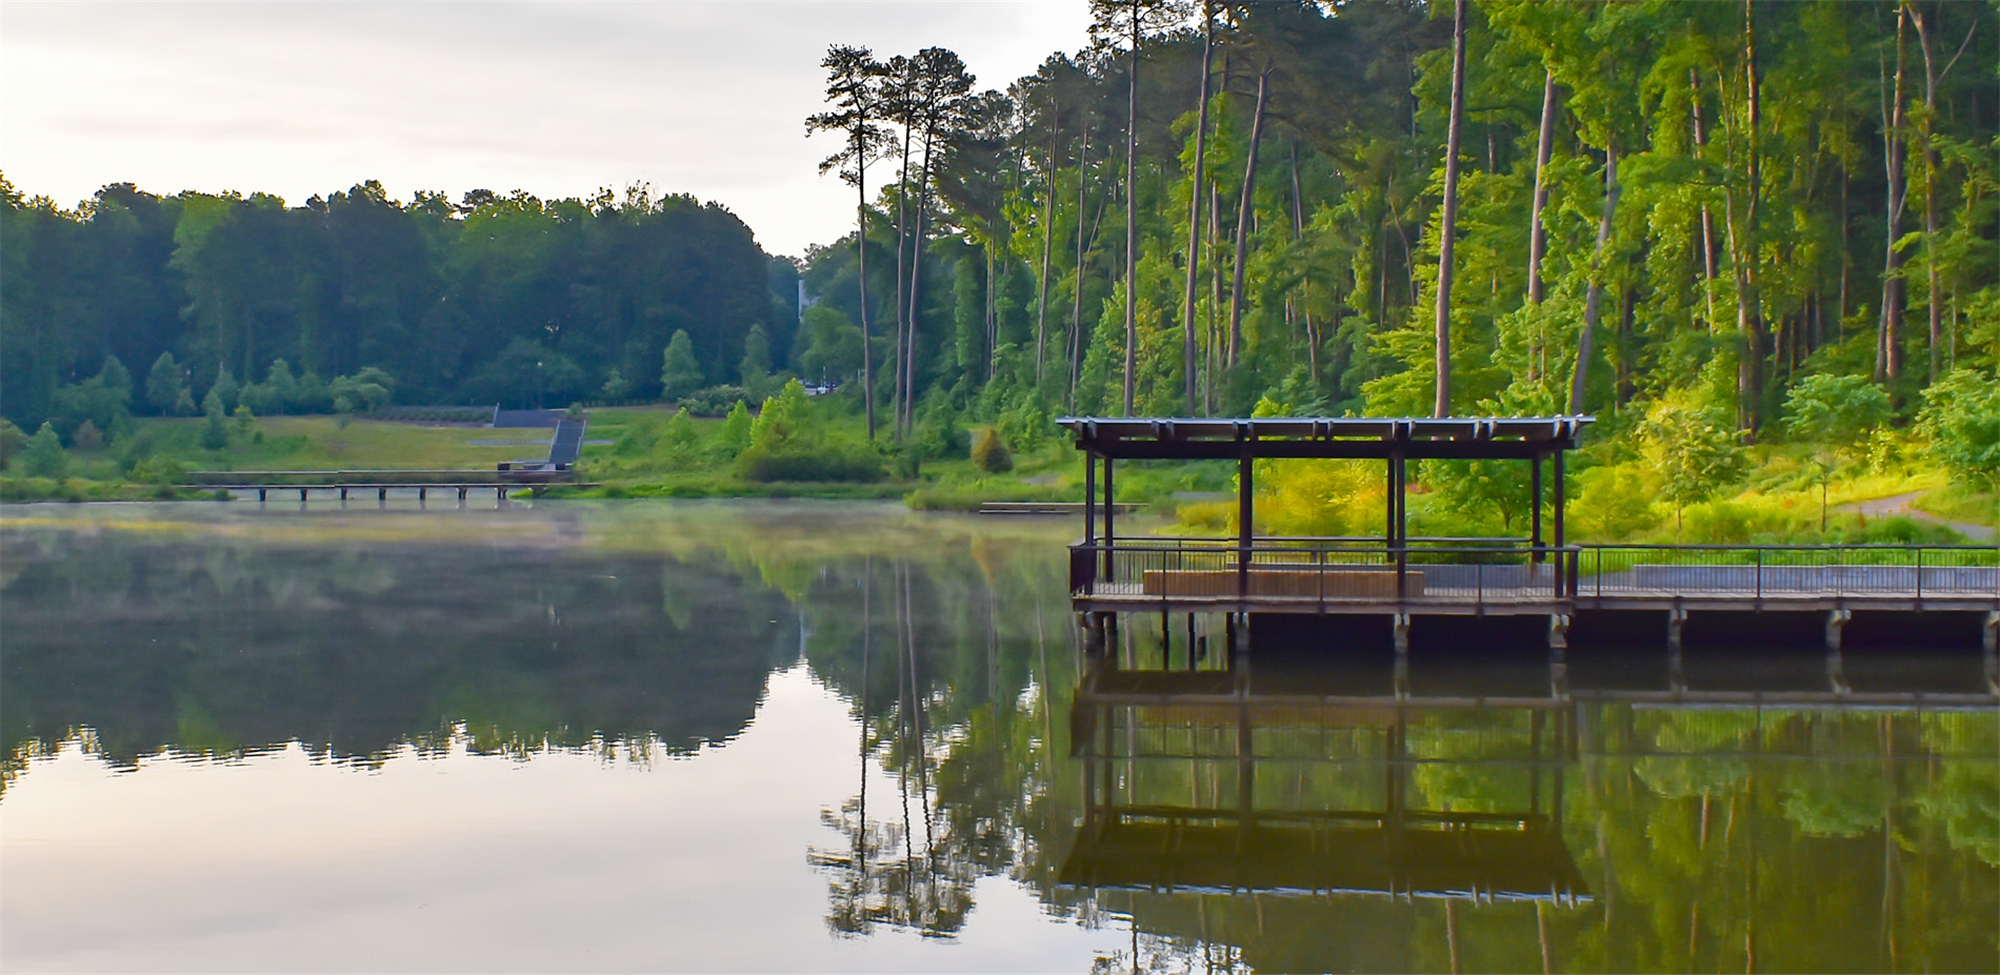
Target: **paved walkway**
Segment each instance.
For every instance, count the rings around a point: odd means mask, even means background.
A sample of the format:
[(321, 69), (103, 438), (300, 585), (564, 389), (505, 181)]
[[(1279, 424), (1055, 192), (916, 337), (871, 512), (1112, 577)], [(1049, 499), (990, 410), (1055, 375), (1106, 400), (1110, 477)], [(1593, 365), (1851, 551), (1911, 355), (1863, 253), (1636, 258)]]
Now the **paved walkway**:
[(1902, 494), (1837, 505), (1833, 510), (1858, 513), (1873, 518), (1903, 516), (1917, 521), (1942, 525), (1953, 529), (1975, 542), (1995, 540), (1995, 529), (1978, 524), (1948, 521), (1916, 508), (1911, 503), (1924, 492), (1908, 492)]

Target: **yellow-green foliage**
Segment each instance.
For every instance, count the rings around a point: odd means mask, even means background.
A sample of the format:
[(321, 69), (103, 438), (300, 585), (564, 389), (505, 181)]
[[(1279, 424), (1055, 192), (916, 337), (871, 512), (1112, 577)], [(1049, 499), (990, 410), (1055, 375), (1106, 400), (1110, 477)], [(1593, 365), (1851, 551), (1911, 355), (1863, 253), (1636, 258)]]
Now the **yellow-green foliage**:
[(1568, 528), (1576, 541), (1618, 541), (1658, 524), (1660, 520), (1652, 501), (1654, 495), (1641, 471), (1635, 465), (1607, 465), (1586, 470), (1577, 476), (1575, 501), (1570, 505)]
[[(1384, 487), (1380, 475), (1365, 462), (1340, 460), (1283, 460), (1260, 462), (1255, 470), (1259, 491), (1254, 503), (1258, 531), (1269, 534), (1327, 536), (1379, 534), (1384, 528)], [(1237, 531), (1237, 504), (1234, 500), (1190, 503), (1179, 508), (1177, 515), (1180, 527), (1193, 532), (1220, 533)]]

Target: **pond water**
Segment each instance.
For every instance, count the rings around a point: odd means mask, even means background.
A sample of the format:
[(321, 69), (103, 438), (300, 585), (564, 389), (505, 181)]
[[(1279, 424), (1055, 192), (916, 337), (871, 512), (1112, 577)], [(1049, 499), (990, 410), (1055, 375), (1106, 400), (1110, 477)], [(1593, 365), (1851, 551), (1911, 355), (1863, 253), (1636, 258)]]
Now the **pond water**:
[(789, 502), (543, 503), (476, 511), (369, 504), (10, 506), (0, 513), (0, 876), (0, 964), (11, 970), (156, 970), (1989, 971), (2000, 969), (2000, 732), (1976, 649), (1851, 653), (1845, 675), (1869, 707), (1811, 693), (1820, 658), (1691, 651), (1679, 679), (1697, 693), (1671, 694), (1664, 650), (1575, 651), (1559, 665), (1528, 654), (1415, 654), (1399, 700), (1380, 660), (1301, 652), (1234, 669), (1218, 654), (1173, 677), (1132, 672), (1158, 640), (1135, 622), (1125, 671), (1084, 655), (1064, 588), (1069, 521), (913, 514), (893, 505)]

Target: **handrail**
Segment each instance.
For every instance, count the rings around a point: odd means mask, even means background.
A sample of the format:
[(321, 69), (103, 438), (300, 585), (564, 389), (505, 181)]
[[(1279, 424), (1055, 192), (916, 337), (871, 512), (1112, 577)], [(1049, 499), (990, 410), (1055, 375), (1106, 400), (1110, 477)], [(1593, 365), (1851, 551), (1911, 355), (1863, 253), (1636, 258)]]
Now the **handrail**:
[[(1656, 598), (1691, 594), (1759, 600), (1868, 595), (1918, 599), (2000, 597), (2000, 549), (1982, 545), (1861, 544), (1535, 545), (1388, 544), (1381, 539), (1309, 538), (1214, 539), (1212, 545), (1189, 546), (1179, 540), (1143, 537), (1079, 542), (1072, 546), (1072, 592), (1097, 593), (1100, 582), (1122, 581), (1119, 597), (1169, 601), (1169, 594), (1325, 600), (1360, 597), (1429, 602), (1456, 600), (1484, 608), (1495, 599), (1575, 601), (1588, 570), (1590, 595)], [(1370, 572), (1394, 574), (1394, 595), (1389, 595), (1387, 577), (1355, 574)], [(1234, 584), (1205, 576), (1216, 571), (1235, 575)]]

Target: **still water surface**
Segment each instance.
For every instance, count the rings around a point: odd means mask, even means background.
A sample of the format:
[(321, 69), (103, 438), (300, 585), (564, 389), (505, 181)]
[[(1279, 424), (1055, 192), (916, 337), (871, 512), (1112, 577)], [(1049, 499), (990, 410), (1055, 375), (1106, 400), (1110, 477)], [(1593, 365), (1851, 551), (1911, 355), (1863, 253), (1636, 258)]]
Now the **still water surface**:
[[(9, 506), (0, 521), (0, 726), (7, 744), (0, 806), (0, 961), (7, 969), (1338, 971), (1995, 971), (2000, 964), (2000, 715), (1988, 700), (1977, 650), (1850, 654), (1856, 692), (1930, 694), (1860, 709), (1810, 695), (1823, 662), (1717, 652), (1686, 661), (1687, 685), (1793, 691), (1786, 703), (1667, 696), (1667, 664), (1651, 647), (1574, 654), (1560, 669), (1533, 655), (1417, 656), (1399, 704), (1378, 660), (1260, 659), (1254, 679), (1211, 659), (1167, 683), (1105, 671), (1081, 655), (1063, 587), (1070, 523), (936, 516), (856, 504), (616, 502), (434, 511), (201, 505)], [(1158, 638), (1135, 625), (1135, 665)]]

